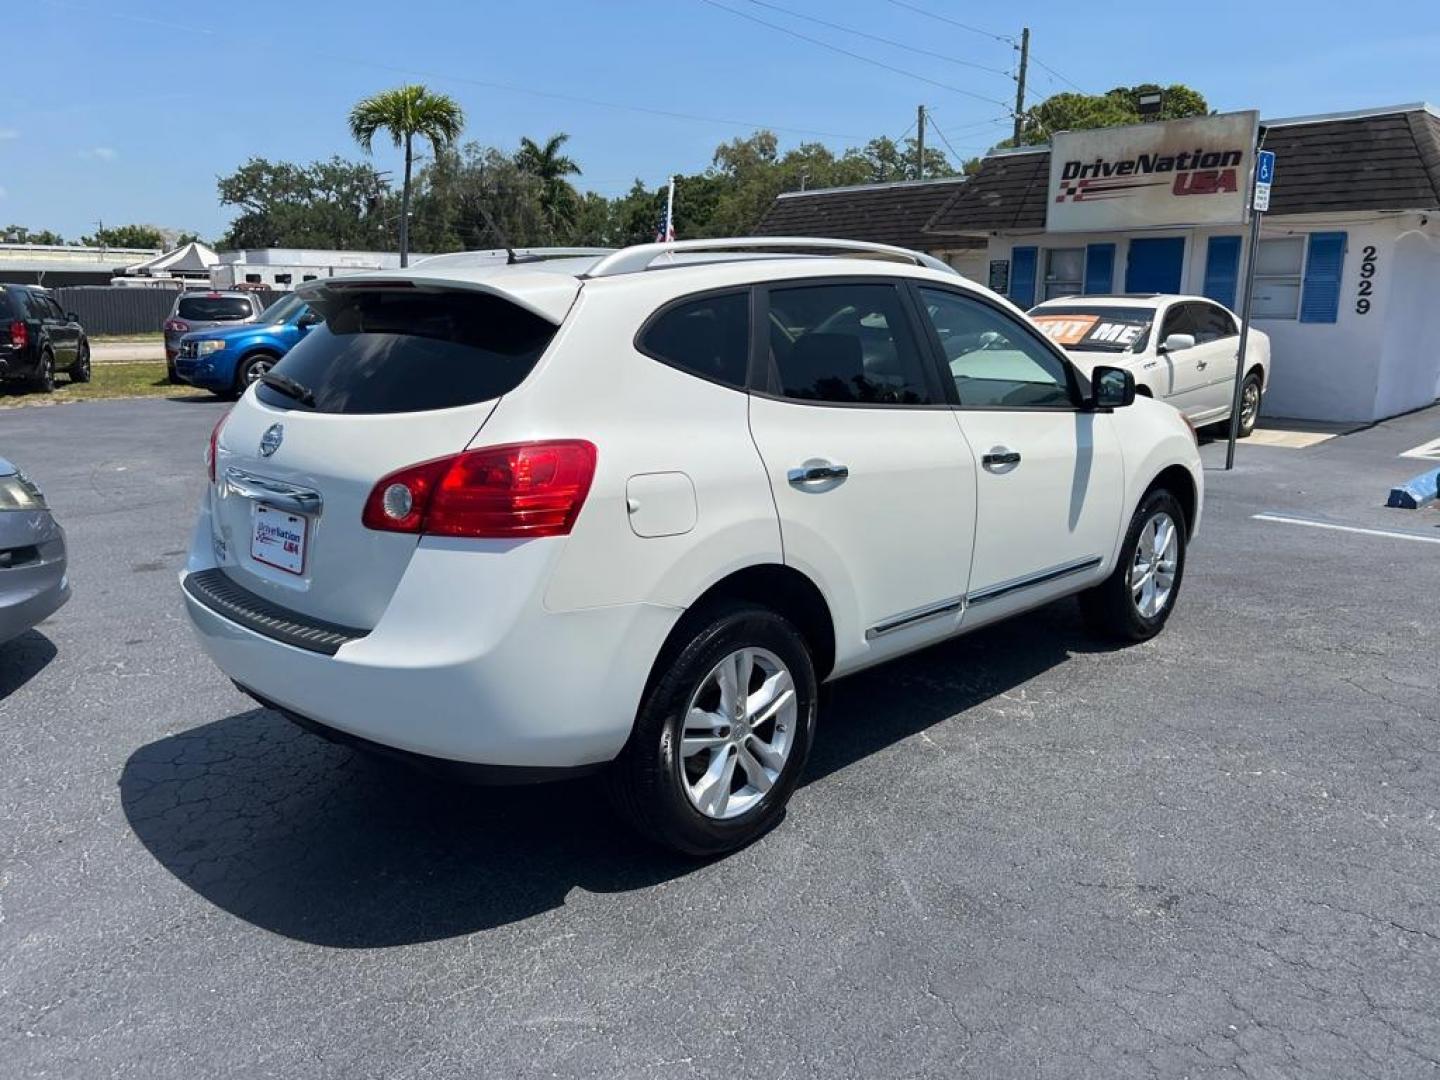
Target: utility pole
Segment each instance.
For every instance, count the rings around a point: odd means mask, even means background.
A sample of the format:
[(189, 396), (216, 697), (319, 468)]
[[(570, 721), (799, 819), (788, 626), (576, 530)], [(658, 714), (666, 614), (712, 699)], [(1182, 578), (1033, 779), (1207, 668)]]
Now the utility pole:
[(922, 103), (917, 109), (917, 150), (916, 179), (923, 179), (923, 175), (925, 156), (925, 136), (926, 108)]
[(1020, 58), (1017, 79), (1017, 90), (1014, 121), (1013, 138), (1014, 145), (1019, 146), (1022, 132), (1022, 118), (1025, 106), (1025, 96), (1030, 35), (1029, 27), (1024, 27), (1022, 31), (1020, 50)]
[(102, 261), (108, 253), (108, 243), (105, 241), (103, 220), (96, 220), (97, 230), (96, 239), (100, 241), (102, 248)]

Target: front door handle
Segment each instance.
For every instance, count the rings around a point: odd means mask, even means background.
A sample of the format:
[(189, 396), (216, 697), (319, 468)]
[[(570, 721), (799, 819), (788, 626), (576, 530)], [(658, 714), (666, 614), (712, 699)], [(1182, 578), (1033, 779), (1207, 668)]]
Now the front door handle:
[(788, 481), (793, 485), (815, 484), (835, 480), (843, 480), (849, 476), (848, 466), (829, 462), (817, 462), (790, 469), (787, 474)]
[(982, 464), (986, 469), (995, 470), (1007, 469), (1020, 463), (1021, 459), (1021, 452), (1006, 447), (998, 446), (993, 448), (982, 456)]
[(1196, 369), (1202, 370), (1208, 366), (1208, 361), (1202, 360), (1197, 360), (1196, 365)]

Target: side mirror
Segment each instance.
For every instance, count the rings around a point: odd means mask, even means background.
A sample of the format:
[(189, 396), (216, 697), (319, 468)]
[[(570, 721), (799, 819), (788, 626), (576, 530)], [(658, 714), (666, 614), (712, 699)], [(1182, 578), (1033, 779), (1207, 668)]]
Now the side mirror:
[(1106, 411), (1131, 405), (1136, 398), (1136, 386), (1133, 373), (1125, 369), (1105, 366), (1096, 366), (1091, 373), (1091, 393), (1090, 408), (1096, 411)]
[(1173, 333), (1168, 335), (1162, 344), (1160, 351), (1168, 353), (1181, 351), (1195, 347), (1196, 341), (1194, 334), (1180, 333)]
[(81, 321), (78, 315), (73, 312), (69, 312), (65, 315), (68, 321), (78, 323)]

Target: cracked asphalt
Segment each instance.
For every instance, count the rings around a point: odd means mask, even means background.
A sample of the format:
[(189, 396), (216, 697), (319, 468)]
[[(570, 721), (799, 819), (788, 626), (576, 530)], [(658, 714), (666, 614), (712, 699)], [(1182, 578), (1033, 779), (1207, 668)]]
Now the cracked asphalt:
[(75, 599), (49, 622), (0, 651), (0, 1071), (14, 1077), (1254, 1077), (1434, 1077), (1440, 1074), (1440, 617), (1440, 545), (1254, 520), (1264, 512), (1440, 537), (1440, 512), (1381, 510), (1385, 488), (1422, 468), (1394, 455), (1440, 433), (1438, 409), (1300, 450), (1243, 446), (1235, 474), (1211, 473), (1204, 533), (1193, 549), (1176, 617), (1157, 641), (1116, 652), (1091, 640), (1068, 602), (840, 683), (823, 714), (809, 774), (781, 828), (742, 853), (705, 866), (659, 855), (624, 832), (589, 783), (498, 791), (456, 787), (361, 758), (299, 731), (235, 692), (192, 643), (174, 580), (204, 477), (200, 451), (221, 405), (156, 399), (25, 410), (0, 419), (0, 449), (40, 479), (70, 536)]

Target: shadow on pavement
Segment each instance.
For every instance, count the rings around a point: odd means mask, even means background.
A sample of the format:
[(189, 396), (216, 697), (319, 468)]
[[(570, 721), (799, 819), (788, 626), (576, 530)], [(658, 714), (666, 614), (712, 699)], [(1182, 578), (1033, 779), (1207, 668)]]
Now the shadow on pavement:
[[(332, 947), (383, 947), (443, 939), (518, 921), (564, 904), (571, 889), (608, 893), (640, 889), (693, 872), (699, 864), (659, 851), (639, 840), (614, 817), (594, 779), (522, 788), (479, 788), (446, 782), (356, 754), (302, 731), (271, 711), (256, 708), (149, 744), (132, 754), (119, 781), (123, 806), (134, 833), (167, 870), (219, 908), (279, 935)], [(968, 638), (958, 639), (842, 681), (832, 689), (804, 783), (816, 783), (882, 749), (1019, 685), (1076, 653), (1098, 648), (1085, 634), (1071, 605), (1060, 605)]]
[(5, 643), (0, 643), (0, 703), (4, 702), (10, 695), (28, 682), (51, 662), (57, 654), (56, 646), (44, 634), (32, 629)]

